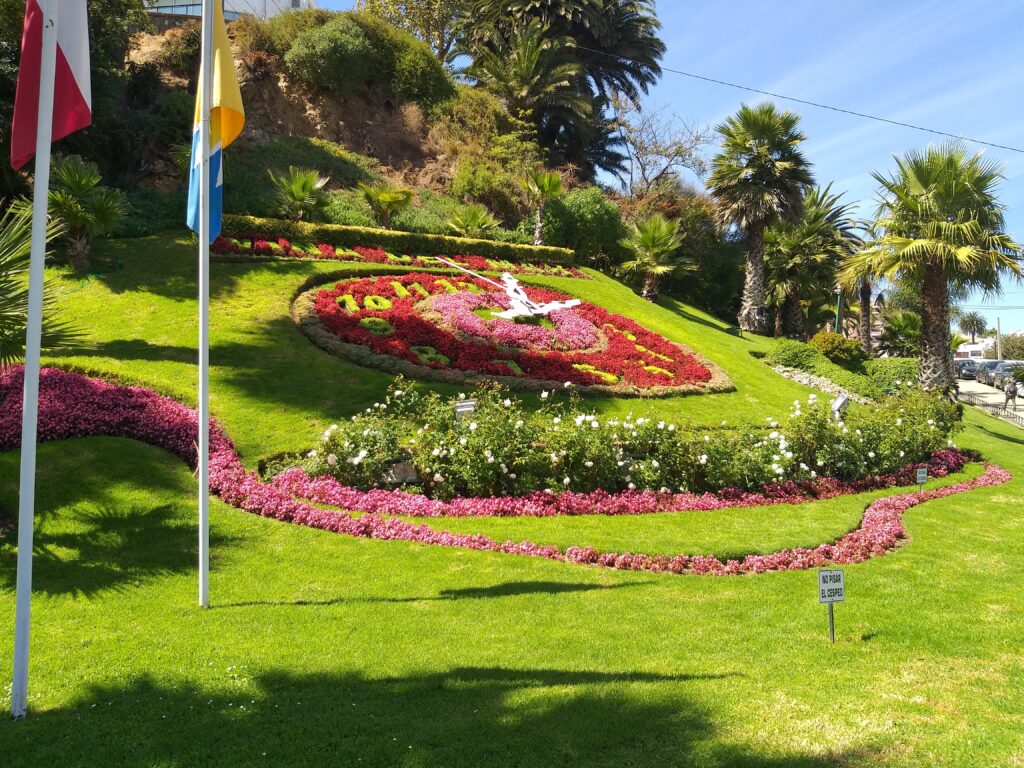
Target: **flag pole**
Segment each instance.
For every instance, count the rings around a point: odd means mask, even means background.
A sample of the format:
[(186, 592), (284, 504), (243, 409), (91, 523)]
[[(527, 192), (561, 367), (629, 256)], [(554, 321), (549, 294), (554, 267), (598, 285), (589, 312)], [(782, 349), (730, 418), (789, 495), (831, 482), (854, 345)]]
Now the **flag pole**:
[(210, 233), (210, 123), (213, 83), (213, 68), (212, 64), (214, 0), (203, 0), (202, 13), (200, 123), (200, 147), (201, 157), (199, 203), (199, 258), (198, 273), (199, 327), (199, 428), (198, 447), (199, 519), (199, 606), (209, 608), (209, 257)]
[(27, 710), (28, 660), (29, 648), (37, 431), (44, 268), (48, 217), (48, 200), (56, 57), (59, 0), (39, 0), (43, 15), (40, 75), (36, 141), (29, 281), (29, 294), (25, 352), (20, 468), (15, 636), (11, 704), (12, 718), (23, 719)]

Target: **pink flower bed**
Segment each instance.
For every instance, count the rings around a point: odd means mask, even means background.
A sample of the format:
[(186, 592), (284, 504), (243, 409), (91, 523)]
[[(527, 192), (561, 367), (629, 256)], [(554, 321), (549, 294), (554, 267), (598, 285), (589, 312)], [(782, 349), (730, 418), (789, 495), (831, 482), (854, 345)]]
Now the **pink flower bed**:
[[(860, 527), (836, 542), (811, 549), (792, 549), (725, 562), (711, 556), (668, 556), (633, 553), (598, 552), (592, 548), (570, 547), (564, 551), (531, 542), (500, 542), (481, 535), (452, 533), (378, 514), (364, 514), (357, 518), (348, 513), (322, 509), (296, 499), (287, 484), (264, 484), (255, 473), (245, 470), (230, 440), (215, 424), (211, 424), (210, 489), (232, 506), (266, 517), (353, 536), (542, 557), (558, 561), (630, 570), (718, 575), (812, 568), (835, 563), (852, 564), (886, 552), (906, 536), (901, 514), (919, 503), (1009, 481), (1010, 473), (996, 466), (988, 466), (980, 477), (943, 488), (893, 496), (873, 502), (867, 509)], [(41, 374), (39, 439), (54, 440), (99, 435), (132, 438), (163, 448), (195, 467), (197, 415), (189, 407), (141, 387), (125, 387), (64, 371), (46, 368)], [(20, 444), (22, 368), (0, 370), (0, 450), (13, 450)], [(388, 508), (387, 515), (409, 514), (404, 508)], [(726, 506), (738, 506), (734, 498)]]
[(577, 350), (592, 348), (598, 344), (600, 336), (594, 324), (577, 313), (573, 308), (554, 311), (548, 316), (554, 328), (519, 323), (501, 318), (486, 319), (477, 314), (475, 310), (488, 309), (499, 311), (509, 309), (511, 304), (507, 296), (496, 292), (485, 294), (460, 293), (439, 295), (429, 300), (428, 307), (440, 315), (445, 324), (461, 334), (476, 337), (503, 347), (513, 347), (525, 349), (554, 349)]

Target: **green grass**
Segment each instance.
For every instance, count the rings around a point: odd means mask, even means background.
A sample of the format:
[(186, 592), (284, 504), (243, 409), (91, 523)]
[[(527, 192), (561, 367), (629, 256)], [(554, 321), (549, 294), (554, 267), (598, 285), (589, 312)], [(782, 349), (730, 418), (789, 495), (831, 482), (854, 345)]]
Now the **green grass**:
[[(1024, 669), (1019, 650), (1024, 624), (1018, 601), (1024, 589), (1021, 495), (1024, 491), (1024, 432), (971, 410), (961, 442), (1014, 471), (1013, 483), (921, 505), (906, 514), (910, 542), (891, 554), (847, 569), (848, 602), (837, 606), (837, 644), (828, 645), (826, 613), (816, 602), (814, 573), (797, 572), (745, 577), (681, 577), (610, 571), (489, 553), (354, 539), (258, 518), (215, 501), (212, 505), (212, 610), (196, 608), (194, 478), (185, 466), (165, 453), (127, 440), (92, 438), (41, 447), (29, 718), (21, 724), (0, 720), (0, 757), (6, 766), (158, 766), (317, 765), (418, 766), (750, 766), (758, 768), (825, 768), (829, 766), (1012, 766), (1024, 760)], [(306, 445), (325, 423), (372, 401), (388, 378), (328, 357), (298, 336), (285, 315), (290, 292), (324, 264), (216, 265), (213, 310), (213, 408), (250, 463), (269, 452)], [(117, 250), (125, 269), (87, 284), (61, 277), (62, 306), (88, 328), (98, 348), (60, 361), (123, 377), (190, 399), (194, 393), (193, 253), (185, 246), (148, 239), (104, 244), (107, 256)], [(713, 423), (777, 415), (806, 390), (779, 379), (748, 353), (766, 342), (732, 336), (706, 317), (677, 303), (653, 308), (608, 281), (548, 281), (633, 316), (719, 362), (739, 386), (738, 393), (647, 402), (601, 401), (604, 411), (639, 409)], [(503, 525), (520, 533), (551, 523), (551, 539), (570, 534), (719, 551), (831, 536), (856, 522), (859, 497), (824, 504), (757, 510), (601, 521), (459, 521)], [(15, 550), (10, 527), (0, 525), (0, 681), (10, 680)], [(0, 507), (16, 504), (17, 452), (0, 455)]]

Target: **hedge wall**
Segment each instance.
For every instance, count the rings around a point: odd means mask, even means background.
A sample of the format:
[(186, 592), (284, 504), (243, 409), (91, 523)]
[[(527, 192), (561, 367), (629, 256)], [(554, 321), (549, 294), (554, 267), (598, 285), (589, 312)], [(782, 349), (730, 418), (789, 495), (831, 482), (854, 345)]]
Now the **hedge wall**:
[(546, 246), (524, 245), (442, 235), (413, 233), (371, 228), (297, 222), (278, 219), (236, 215), (223, 215), (222, 234), (237, 238), (257, 235), (284, 238), (291, 240), (328, 243), (334, 246), (352, 247), (356, 246), (377, 247), (400, 254), (421, 255), (476, 255), (488, 258), (522, 262), (541, 262), (560, 264), (572, 264), (575, 260), (574, 253), (569, 249)]

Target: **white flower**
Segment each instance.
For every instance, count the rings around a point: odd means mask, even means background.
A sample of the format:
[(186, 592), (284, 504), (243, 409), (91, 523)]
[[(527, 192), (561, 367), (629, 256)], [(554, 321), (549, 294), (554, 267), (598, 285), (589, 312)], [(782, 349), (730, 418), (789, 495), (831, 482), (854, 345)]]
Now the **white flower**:
[(899, 455), (902, 459), (905, 455), (905, 452), (901, 450), (899, 453)]
[(897, 418), (896, 420), (896, 424), (897, 426), (901, 426), (903, 422), (902, 418)]
[(564, 381), (564, 387), (567, 389), (572, 387), (573, 385), (574, 384), (570, 381), (566, 381), (565, 383)]
[(708, 456), (706, 454), (702, 454), (699, 458), (699, 461), (701, 465), (705, 465), (706, 464), (708, 460)]
[(315, 449), (310, 451), (307, 455), (308, 458), (312, 458), (316, 457), (317, 453)]
[(559, 457), (556, 453), (552, 453), (551, 452), (550, 457), (552, 463), (555, 464), (559, 461)]
[(561, 418), (559, 417), (554, 417), (553, 419), (553, 423), (555, 424), (559, 424), (561, 422)]
[(594, 463), (593, 462), (588, 460), (588, 461), (585, 462), (585, 466), (588, 468), (592, 468), (594, 465)]
[(463, 446), (464, 446), (468, 443), (467, 438), (463, 437), (459, 439), (459, 444)]
[(508, 475), (510, 479), (515, 480), (517, 477), (516, 473), (509, 473), (509, 475)]
[(711, 442), (711, 438), (710, 435), (704, 435), (704, 438), (703, 438), (705, 442)]
[(592, 429), (596, 429), (599, 428), (599, 422), (595, 420), (591, 421), (591, 425)]
[(567, 475), (563, 480), (563, 485), (568, 486), (569, 486), (571, 482), (570, 478)]
[(329, 466), (333, 467), (337, 465), (337, 456), (333, 453), (326, 456), (326, 461)]
[(475, 422), (471, 422), (469, 426), (470, 431), (476, 431), (478, 428), (478, 424)]
[(670, 431), (675, 431), (675, 424), (669, 424), (668, 429)]
[(872, 459), (874, 459), (876, 454), (872, 451), (869, 451), (868, 453), (868, 457)]
[(810, 472), (812, 478), (816, 478), (817, 476), (817, 472), (812, 470), (811, 473)]
[(805, 463), (801, 462), (799, 466), (802, 471), (807, 471), (810, 469), (809, 468)]
[(634, 490), (636, 487), (634, 483), (630, 482), (627, 487), (628, 487), (629, 490)]
[(434, 448), (431, 453), (431, 455), (436, 457), (440, 455), (440, 449), (438, 448)]
[(769, 438), (772, 439), (776, 439), (779, 437), (779, 433), (776, 431), (774, 431), (769, 434)]
[(549, 397), (549, 393), (547, 390), (543, 390), (540, 395), (541, 399), (546, 399)]
[(507, 399), (503, 400), (503, 405), (506, 407), (511, 407), (512, 403), (511, 399), (505, 398)]
[(660, 466), (659, 462), (657, 460), (653, 460), (652, 459), (651, 464), (653, 468), (659, 468)]
[(435, 473), (433, 477), (433, 482), (438, 483), (444, 482), (445, 477), (439, 473)]
[(464, 392), (460, 392), (458, 395), (458, 399), (466, 399), (466, 395)]
[(397, 390), (394, 392), (394, 396), (399, 397), (403, 395), (405, 391), (401, 390)]

